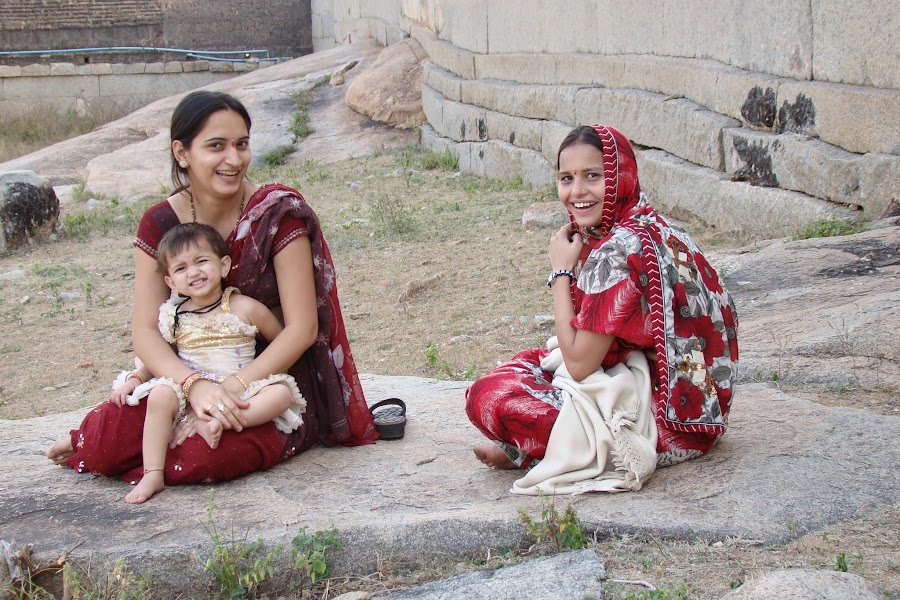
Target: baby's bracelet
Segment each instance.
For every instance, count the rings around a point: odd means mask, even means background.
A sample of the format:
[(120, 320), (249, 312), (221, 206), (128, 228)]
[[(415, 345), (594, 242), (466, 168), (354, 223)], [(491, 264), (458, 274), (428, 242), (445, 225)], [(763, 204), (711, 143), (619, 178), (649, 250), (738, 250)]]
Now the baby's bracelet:
[(576, 275), (573, 270), (565, 269), (561, 269), (552, 272), (548, 278), (547, 282), (547, 286), (551, 287), (556, 278), (563, 276), (567, 276), (572, 280), (576, 280)]
[(126, 376), (126, 380), (131, 378), (135, 378), (139, 380), (141, 384), (145, 383), (145, 381), (141, 375), (136, 371), (132, 371)]
[(249, 386), (247, 384), (236, 372), (232, 376), (238, 380), (239, 382), (243, 387), (245, 391), (247, 390)]

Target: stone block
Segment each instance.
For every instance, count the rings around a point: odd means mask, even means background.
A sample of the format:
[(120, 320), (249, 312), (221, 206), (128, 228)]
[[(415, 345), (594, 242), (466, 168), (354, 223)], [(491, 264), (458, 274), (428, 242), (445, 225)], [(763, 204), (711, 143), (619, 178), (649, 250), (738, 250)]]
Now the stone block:
[(891, 154), (872, 153), (861, 156), (859, 160), (859, 178), (860, 186), (858, 198), (858, 204), (864, 208), (866, 218), (875, 219), (885, 216), (891, 206), (900, 203), (900, 156)]
[(878, 589), (859, 575), (831, 570), (793, 569), (785, 569), (760, 574), (752, 577), (738, 588), (722, 596), (720, 600), (764, 600), (772, 598), (783, 598), (829, 600), (845, 600), (851, 598), (855, 600), (880, 600), (884, 598)]
[(723, 230), (741, 230), (766, 238), (793, 234), (808, 224), (828, 218), (850, 218), (852, 213), (830, 203), (797, 192), (754, 186), (744, 182), (732, 182), (725, 174), (687, 162), (660, 150), (638, 151), (639, 175), (642, 187), (656, 208), (678, 219), (689, 217)]
[(110, 75), (112, 72), (112, 65), (109, 63), (93, 63), (90, 65), (91, 69), (91, 74), (96, 75)]
[(856, 153), (880, 152), (900, 155), (900, 91), (818, 82), (783, 82), (779, 87), (777, 93), (778, 115), (776, 119), (776, 131), (802, 133), (818, 137), (824, 141)]
[(182, 64), (182, 68), (183, 72), (188, 73), (204, 71), (208, 71), (209, 67), (210, 61), (206, 60), (195, 60), (193, 61), (187, 61)]
[(61, 108), (69, 108), (77, 97), (89, 101), (99, 96), (98, 77), (90, 76), (47, 77), (25, 77), (5, 79), (3, 87), (4, 97), (8, 100), (22, 100), (33, 105), (38, 103), (47, 102)]
[(46, 178), (40, 177), (32, 171), (0, 171), (0, 254), (5, 254), (30, 244), (35, 238), (45, 237), (55, 232), (59, 213), (59, 201), (50, 183)]
[[(489, 3), (482, 0), (455, 0), (451, 2), (442, 2), (439, 16), (433, 17), (432, 21), (439, 19), (439, 22), (434, 22), (434, 30), (440, 31), (440, 37), (459, 50), (465, 52), (486, 54), (489, 50)], [(472, 78), (467, 74), (451, 69), (464, 77)], [(443, 63), (438, 63), (446, 68), (450, 68)]]
[(413, 38), (419, 42), (433, 63), (448, 71), (466, 79), (475, 79), (474, 53), (461, 49), (448, 42), (440, 40), (430, 31), (417, 27), (411, 33)]
[(180, 73), (184, 71), (181, 61), (169, 61), (164, 63), (164, 73)]
[(557, 121), (542, 121), (542, 147), (541, 152), (553, 169), (558, 168), (557, 161), (557, 156), (560, 145), (566, 136), (574, 129), (574, 125)]
[(144, 73), (151, 74), (161, 74), (165, 73), (165, 63), (161, 62), (154, 62), (152, 63), (146, 63), (144, 69)]
[(276, 59), (261, 59), (258, 63), (258, 68), (265, 68), (276, 65), (279, 61)]
[(728, 129), (722, 132), (726, 158), (726, 171), (734, 179), (745, 180), (755, 184), (792, 190), (846, 205), (862, 206), (867, 219), (875, 219), (883, 214), (891, 200), (900, 197), (900, 157), (886, 154), (871, 154), (860, 156), (800, 134), (771, 134), (741, 129)]
[(595, 3), (576, 0), (558, 0), (552, 3), (541, 0), (495, 0), (486, 3), (488, 7), (487, 21), (490, 53), (513, 53), (517, 52), (540, 53), (559, 53), (566, 52), (587, 53), (596, 52), (599, 45), (597, 30)]
[(873, 0), (863, 3), (857, 3), (846, 0), (815, 0), (809, 4), (812, 12), (813, 42), (813, 69), (817, 80), (894, 89), (900, 89), (900, 72), (897, 50), (900, 45), (900, 14), (895, 0)]
[(76, 74), (76, 66), (71, 63), (50, 63), (50, 76), (67, 76)]
[(22, 69), (18, 66), (0, 65), (0, 78), (11, 77), (20, 77), (22, 74)]
[(124, 65), (124, 74), (141, 74), (145, 73), (147, 65), (146, 63), (131, 63)]
[(75, 75), (93, 75), (93, 65), (89, 64), (81, 64), (79, 65), (75, 65)]
[(577, 80), (564, 80), (560, 77), (559, 66), (561, 55), (516, 53), (514, 54), (500, 54), (480, 55), (476, 56), (476, 71), (479, 79), (493, 79), (520, 83), (552, 85), (559, 84), (579, 84), (585, 82)]
[(444, 100), (443, 109), (440, 134), (459, 142), (472, 141), (486, 141), (488, 136), (486, 116), (487, 112), (485, 109), (467, 104)]
[(21, 67), (21, 75), (24, 77), (38, 77), (49, 76), (51, 73), (51, 69), (49, 65), (36, 64), (32, 64)]
[(232, 62), (224, 61), (211, 61), (209, 67), (209, 72), (219, 73), (228, 72), (233, 72), (234, 70)]
[(539, 119), (559, 120), (571, 122), (575, 121), (575, 99), (578, 86), (550, 86), (479, 80), (462, 82), (462, 101), (468, 104), (472, 104), (511, 115)]
[(109, 74), (116, 75), (120, 75), (125, 74), (126, 70), (126, 64), (122, 63), (112, 63), (111, 66), (111, 73)]
[(315, 13), (311, 15), (311, 36), (315, 39), (324, 37), (323, 30), (322, 19), (321, 15)]
[(423, 84), (422, 89), (422, 103), (427, 123), (432, 127), (428, 128), (442, 133), (446, 131), (443, 122), (443, 108), (446, 100), (442, 95), (427, 84)]
[(644, 91), (619, 89), (589, 88), (579, 90), (576, 98), (574, 122), (582, 124), (602, 123), (612, 125), (637, 144), (662, 149), (696, 164), (720, 170), (724, 169), (721, 139), (722, 128), (739, 126), (738, 121), (703, 108), (690, 100), (676, 99)]
[(561, 203), (557, 201), (535, 202), (523, 213), (522, 222), (523, 228), (528, 231), (534, 231), (543, 229), (556, 230), (562, 226), (569, 222), (568, 213)]
[(242, 62), (235, 62), (233, 66), (233, 71), (237, 73), (243, 73), (250, 72), (256, 70), (258, 66), (256, 63)]
[(447, 99), (455, 101), (461, 101), (461, 86), (463, 79), (451, 73), (432, 63), (427, 63), (424, 67), (424, 74), (423, 83), (437, 91)]
[[(594, 4), (596, 11), (591, 20), (594, 27), (591, 35), (598, 41), (597, 54), (613, 55), (701, 56), (747, 70), (807, 80), (812, 76), (812, 25), (807, 4), (796, 2), (779, 3), (777, 10), (760, 10), (758, 5), (738, 0), (725, 0), (713, 3), (686, 4), (655, 0), (639, 3), (622, 3), (617, 0), (597, 0)], [(556, 4), (563, 14), (575, 0)]]
[(485, 120), (487, 131), (487, 138), (495, 140), (501, 140), (521, 148), (535, 150), (539, 152), (542, 150), (542, 137), (543, 129), (541, 120), (517, 117), (494, 111), (485, 111)]

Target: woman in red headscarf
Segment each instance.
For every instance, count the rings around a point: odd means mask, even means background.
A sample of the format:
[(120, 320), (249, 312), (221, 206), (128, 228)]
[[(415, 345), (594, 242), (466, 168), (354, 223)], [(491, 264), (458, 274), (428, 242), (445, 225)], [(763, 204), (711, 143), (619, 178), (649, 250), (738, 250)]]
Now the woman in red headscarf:
[[(634, 150), (623, 134), (608, 126), (576, 127), (562, 142), (558, 155), (558, 195), (571, 220), (552, 237), (549, 251), (556, 336), (548, 348), (524, 350), (477, 381), (467, 390), (467, 413), (471, 421), (494, 443), (474, 447), (477, 458), (492, 467), (530, 469), (543, 459), (554, 436), (557, 453), (578, 454), (582, 450), (564, 447), (573, 422), (559, 423), (561, 410), (575, 398), (589, 398), (596, 407), (595, 422), (577, 407), (578, 419), (600, 444), (607, 437), (609, 453), (599, 453), (600, 465), (567, 482), (606, 479), (611, 473), (628, 471), (625, 447), (636, 440), (655, 451), (656, 466), (666, 466), (699, 456), (711, 448), (726, 428), (737, 359), (737, 319), (733, 303), (721, 279), (686, 233), (668, 223), (649, 203), (639, 186)], [(627, 406), (606, 400), (603, 394), (623, 393), (614, 381), (624, 373), (631, 381)], [(558, 470), (585, 468), (569, 456)], [(619, 434), (630, 428), (636, 437), (630, 443)], [(524, 479), (516, 483), (522, 489), (536, 482)], [(637, 490), (649, 474), (643, 480), (624, 487)], [(602, 488), (589, 483), (582, 491)], [(553, 493), (554, 485), (541, 489)]]

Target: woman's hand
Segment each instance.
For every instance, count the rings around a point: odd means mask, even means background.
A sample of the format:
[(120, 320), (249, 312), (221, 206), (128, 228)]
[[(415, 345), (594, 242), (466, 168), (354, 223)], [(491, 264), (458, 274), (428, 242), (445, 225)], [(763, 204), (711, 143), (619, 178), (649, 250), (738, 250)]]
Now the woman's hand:
[(239, 399), (239, 394), (230, 393), (227, 388), (204, 379), (199, 379), (190, 386), (189, 402), (197, 418), (203, 420), (215, 419), (221, 422), (225, 429), (233, 429), (238, 432), (242, 430), (247, 421), (243, 414), (242, 409), (248, 408), (250, 404)]
[(169, 448), (173, 449), (182, 444), (187, 439), (197, 433), (196, 426), (196, 418), (192, 413), (187, 413), (179, 419), (174, 428), (169, 441)]
[(551, 238), (549, 255), (550, 255), (551, 268), (553, 271), (560, 270), (574, 270), (580, 256), (583, 246), (583, 242), (580, 234), (574, 232), (571, 224), (566, 224)]

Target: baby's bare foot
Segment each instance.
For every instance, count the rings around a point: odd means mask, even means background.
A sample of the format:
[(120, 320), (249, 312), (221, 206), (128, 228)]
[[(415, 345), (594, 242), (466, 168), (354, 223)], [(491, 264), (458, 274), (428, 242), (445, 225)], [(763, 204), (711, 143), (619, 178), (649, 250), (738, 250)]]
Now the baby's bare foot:
[(154, 470), (145, 471), (145, 473), (141, 480), (135, 487), (124, 499), (125, 502), (131, 504), (138, 504), (143, 503), (165, 488), (163, 471), (156, 469)]
[(213, 419), (208, 421), (204, 421), (198, 420), (196, 424), (197, 430), (200, 436), (208, 443), (209, 447), (213, 449), (217, 448), (219, 442), (221, 438), (223, 430), (222, 424), (217, 419)]
[(70, 434), (58, 440), (49, 448), (45, 452), (45, 456), (57, 464), (64, 464), (67, 459), (74, 453), (74, 449), (72, 443)]
[(503, 451), (503, 450), (494, 444), (481, 444), (474, 447), (473, 451), (476, 456), (481, 462), (490, 467), (501, 469), (516, 469), (516, 466)]

